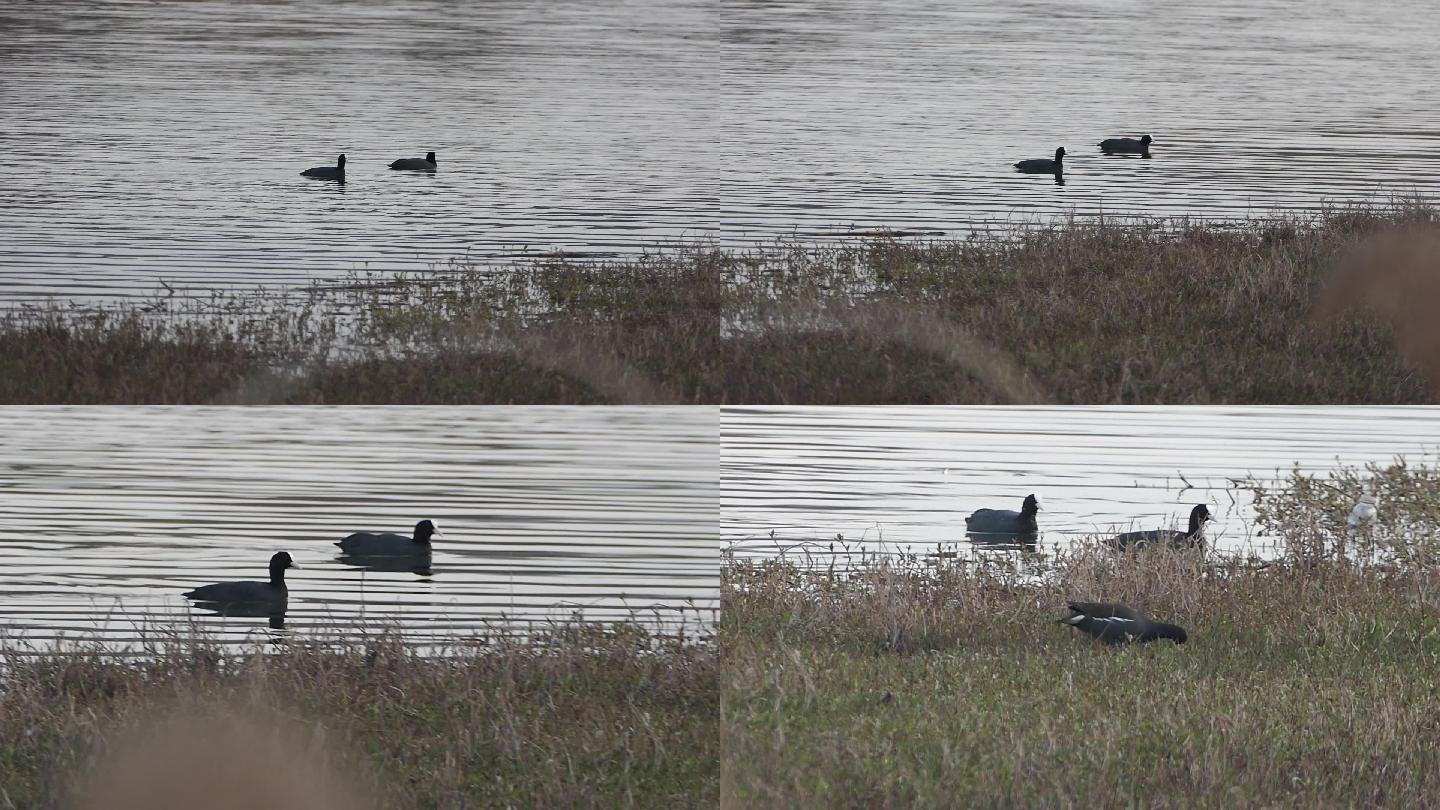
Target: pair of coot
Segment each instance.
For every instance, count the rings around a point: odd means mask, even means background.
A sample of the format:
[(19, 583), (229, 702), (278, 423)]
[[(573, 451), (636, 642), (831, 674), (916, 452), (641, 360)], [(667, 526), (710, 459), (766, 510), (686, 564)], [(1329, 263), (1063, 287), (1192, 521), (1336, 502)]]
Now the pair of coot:
[[(285, 581), (285, 570), (299, 567), (288, 552), (281, 551), (272, 555), (269, 564), (269, 581), (233, 581), (202, 586), (182, 594), (202, 607), (237, 614), (261, 611), (282, 611), (288, 598), (288, 588)], [(431, 538), (439, 533), (431, 520), (422, 520), (416, 524), (413, 535), (409, 537), (394, 533), (355, 533), (335, 543), (347, 554), (362, 556), (390, 556), (401, 557), (429, 550)]]
[[(985, 536), (1022, 536), (1034, 534), (1038, 529), (1037, 516), (1040, 506), (1035, 494), (1030, 494), (1023, 500), (1021, 510), (978, 509), (965, 519), (967, 534)], [(1187, 530), (1183, 532), (1163, 529), (1122, 533), (1110, 539), (1110, 543), (1118, 547), (1139, 547), (1162, 543), (1179, 548), (1204, 546), (1203, 524), (1213, 518), (1207, 506), (1200, 503), (1192, 509)]]
[[(389, 169), (428, 172), (435, 172), (437, 168), (436, 152), (427, 152), (425, 158), (404, 158), (398, 159), (389, 164)], [(338, 156), (336, 165), (311, 168), (301, 172), (301, 176), (320, 179), (338, 180), (343, 181), (345, 177), (346, 155), (342, 154)]]
[[(1135, 154), (1148, 155), (1149, 147), (1153, 140), (1147, 133), (1138, 139), (1128, 138), (1112, 138), (1104, 140), (1098, 144), (1104, 154)], [(1063, 175), (1063, 160), (1066, 154), (1064, 147), (1058, 147), (1053, 159), (1032, 159), (1019, 161), (1013, 165), (1020, 173)]]

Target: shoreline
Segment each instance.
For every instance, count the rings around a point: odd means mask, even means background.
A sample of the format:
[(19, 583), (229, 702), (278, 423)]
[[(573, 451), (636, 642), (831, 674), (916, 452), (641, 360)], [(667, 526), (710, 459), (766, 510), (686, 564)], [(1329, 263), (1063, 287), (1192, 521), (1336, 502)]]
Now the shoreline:
[(1246, 404), (1407, 404), (1440, 402), (1440, 331), (1428, 314), (1440, 295), (1434, 255), (1440, 254), (1440, 210), (1427, 201), (1404, 201), (1220, 225), (1180, 220), (1079, 220), (957, 239), (871, 237), (849, 244), (790, 242), (738, 252), (697, 244), (604, 263), (545, 262), (493, 270), (388, 278), (293, 291), (215, 296), (197, 311), (171, 312), (169, 299), (115, 304), (92, 311), (0, 311), (0, 403), (466, 404)]

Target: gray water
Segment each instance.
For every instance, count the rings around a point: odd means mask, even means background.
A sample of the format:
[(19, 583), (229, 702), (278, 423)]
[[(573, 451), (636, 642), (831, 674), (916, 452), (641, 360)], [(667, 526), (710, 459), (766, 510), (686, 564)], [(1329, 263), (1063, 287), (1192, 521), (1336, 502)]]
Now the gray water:
[[(60, 638), (98, 638), (117, 648), (193, 628), (233, 642), (270, 635), (266, 618), (222, 617), (189, 607), (182, 592), (216, 581), (265, 579), (268, 559), (277, 550), (287, 550), (303, 568), (290, 572), (286, 630), (314, 636), (398, 628), (416, 644), (468, 637), (485, 629), (522, 631), (532, 623), (580, 617), (600, 622), (633, 617), (665, 632), (708, 633), (718, 606), (716, 412), (697, 408), (218, 408), (0, 408), (0, 637), (47, 645)], [(439, 525), (429, 572), (373, 570), (343, 563), (334, 542), (356, 531), (409, 532), (425, 517)]]
[(1440, 408), (1374, 407), (921, 407), (871, 408), (727, 408), (722, 411), (721, 542), (741, 556), (811, 551), (825, 556), (838, 536), (835, 550), (932, 553), (940, 546), (966, 548), (964, 517), (979, 508), (1019, 509), (1026, 494), (1038, 496), (1042, 548), (1123, 529), (1183, 528), (1193, 505), (1206, 502), (1216, 517), (1205, 532), (1213, 548), (1264, 555), (1274, 552), (1276, 542), (1255, 527), (1251, 496), (1234, 485), (1250, 476), (1272, 481), (1294, 469), (1321, 474), (1341, 466), (1388, 465), (1398, 458), (1435, 464), (1440, 446)]
[[(0, 154), (0, 301), (151, 295), (161, 282), (183, 288), (292, 284), (359, 271), (423, 270), (456, 259), (492, 264), (556, 250), (607, 258), (693, 238), (746, 247), (784, 236), (826, 237), (876, 226), (957, 234), (999, 222), (1102, 213), (1234, 218), (1440, 188), (1440, 108), (1431, 102), (1440, 77), (1440, 19), (1425, 2), (1226, 0), (1206, 4), (1093, 0), (1086, 2), (659, 2), (303, 2), (0, 2)], [(1050, 155), (1061, 144), (1070, 150), (1066, 185), (1012, 172), (1011, 162)], [(1152, 158), (1102, 157), (1093, 145), (1105, 136), (1155, 136)], [(300, 178), (301, 169), (330, 164), (341, 151), (351, 158), (345, 186)], [(441, 170), (434, 176), (389, 172), (389, 160), (438, 151)]]

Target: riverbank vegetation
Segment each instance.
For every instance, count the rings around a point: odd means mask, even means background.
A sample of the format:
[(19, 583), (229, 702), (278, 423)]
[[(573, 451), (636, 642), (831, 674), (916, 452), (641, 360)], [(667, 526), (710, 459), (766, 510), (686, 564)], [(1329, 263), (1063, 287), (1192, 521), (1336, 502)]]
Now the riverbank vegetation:
[(1097, 219), (998, 227), (960, 239), (872, 234), (731, 251), (700, 243), (609, 262), (556, 258), (499, 268), (451, 267), (408, 277), (364, 276), (298, 291), (219, 294), (201, 301), (181, 296), (89, 309), (12, 310), (0, 314), (0, 403), (806, 403), (1420, 403), (1440, 398), (1440, 213), (1429, 202), (1402, 202), (1232, 223)]
[(698, 248), (678, 248), (669, 252), (609, 263), (585, 264), (556, 259), (491, 270), (456, 267), (403, 277), (356, 275), (342, 283), (297, 290), (224, 293), (200, 300), (176, 296), (83, 309), (23, 309), (0, 313), (0, 403), (495, 404), (695, 403), (716, 401), (720, 289), (714, 254)]
[[(881, 556), (843, 570), (795, 557), (728, 561), (723, 572), (723, 793), (728, 807), (854, 806), (885, 807), (1414, 807), (1440, 791), (1440, 661), (1440, 469), (1402, 464), (1317, 478), (1297, 474), (1278, 484), (1249, 483), (1261, 530), (1282, 542), (1267, 558), (1163, 549), (1121, 554), (1093, 542), (1049, 556), (971, 559)], [(1189, 642), (1107, 648), (1057, 622), (1069, 601), (1117, 601), (1188, 628)], [(1381, 497), (1377, 525), (1351, 532), (1344, 518), (1372, 478)]]
[(290, 638), (284, 644), (244, 649), (222, 647), (195, 635), (165, 639), (141, 656), (117, 657), (97, 648), (35, 651), (13, 641), (0, 642), (0, 808), (295, 808), (656, 807), (718, 805), (718, 653), (713, 643), (657, 638), (635, 624), (568, 626), (522, 640), (502, 637), (472, 640), (422, 654), (391, 634), (351, 640)]
[(734, 327), (726, 342), (725, 399), (733, 403), (996, 403), (1019, 402), (1169, 404), (1238, 403), (1414, 403), (1440, 400), (1440, 327), (1431, 315), (1440, 304), (1440, 211), (1426, 202), (1404, 202), (1234, 223), (1086, 219), (1045, 226), (1003, 228), (964, 239), (874, 238), (832, 248), (798, 245), (727, 263), (727, 317)]

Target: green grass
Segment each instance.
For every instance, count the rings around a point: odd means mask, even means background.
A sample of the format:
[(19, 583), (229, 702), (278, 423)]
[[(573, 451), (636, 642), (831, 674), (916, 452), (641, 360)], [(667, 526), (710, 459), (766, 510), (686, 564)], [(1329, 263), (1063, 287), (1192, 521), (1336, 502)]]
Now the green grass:
[(0, 807), (190, 807), (189, 797), (201, 796), (208, 807), (375, 807), (448, 808), (545, 806), (620, 807), (714, 806), (718, 801), (718, 653), (712, 643), (681, 644), (652, 637), (636, 625), (580, 626), (532, 640), (459, 644), (442, 656), (421, 656), (392, 637), (323, 643), (297, 639), (281, 649), (225, 650), (198, 638), (172, 640), (138, 659), (119, 659), (96, 653), (31, 652), (7, 643), (0, 659)]
[[(723, 804), (730, 807), (1261, 807), (1426, 806), (1440, 788), (1440, 566), (1440, 471), (1424, 466), (1370, 471), (1380, 483), (1382, 523), (1373, 531), (1349, 537), (1342, 520), (1366, 476), (1352, 469), (1324, 482), (1298, 474), (1277, 486), (1252, 483), (1264, 523), (1286, 538), (1281, 558), (1263, 561), (1163, 550), (1120, 555), (1090, 543), (1050, 560), (977, 561), (877, 558), (848, 573), (804, 566), (799, 560), (729, 561), (723, 573)], [(1068, 600), (1121, 601), (1188, 628), (1190, 641), (1111, 649), (1056, 623)]]

